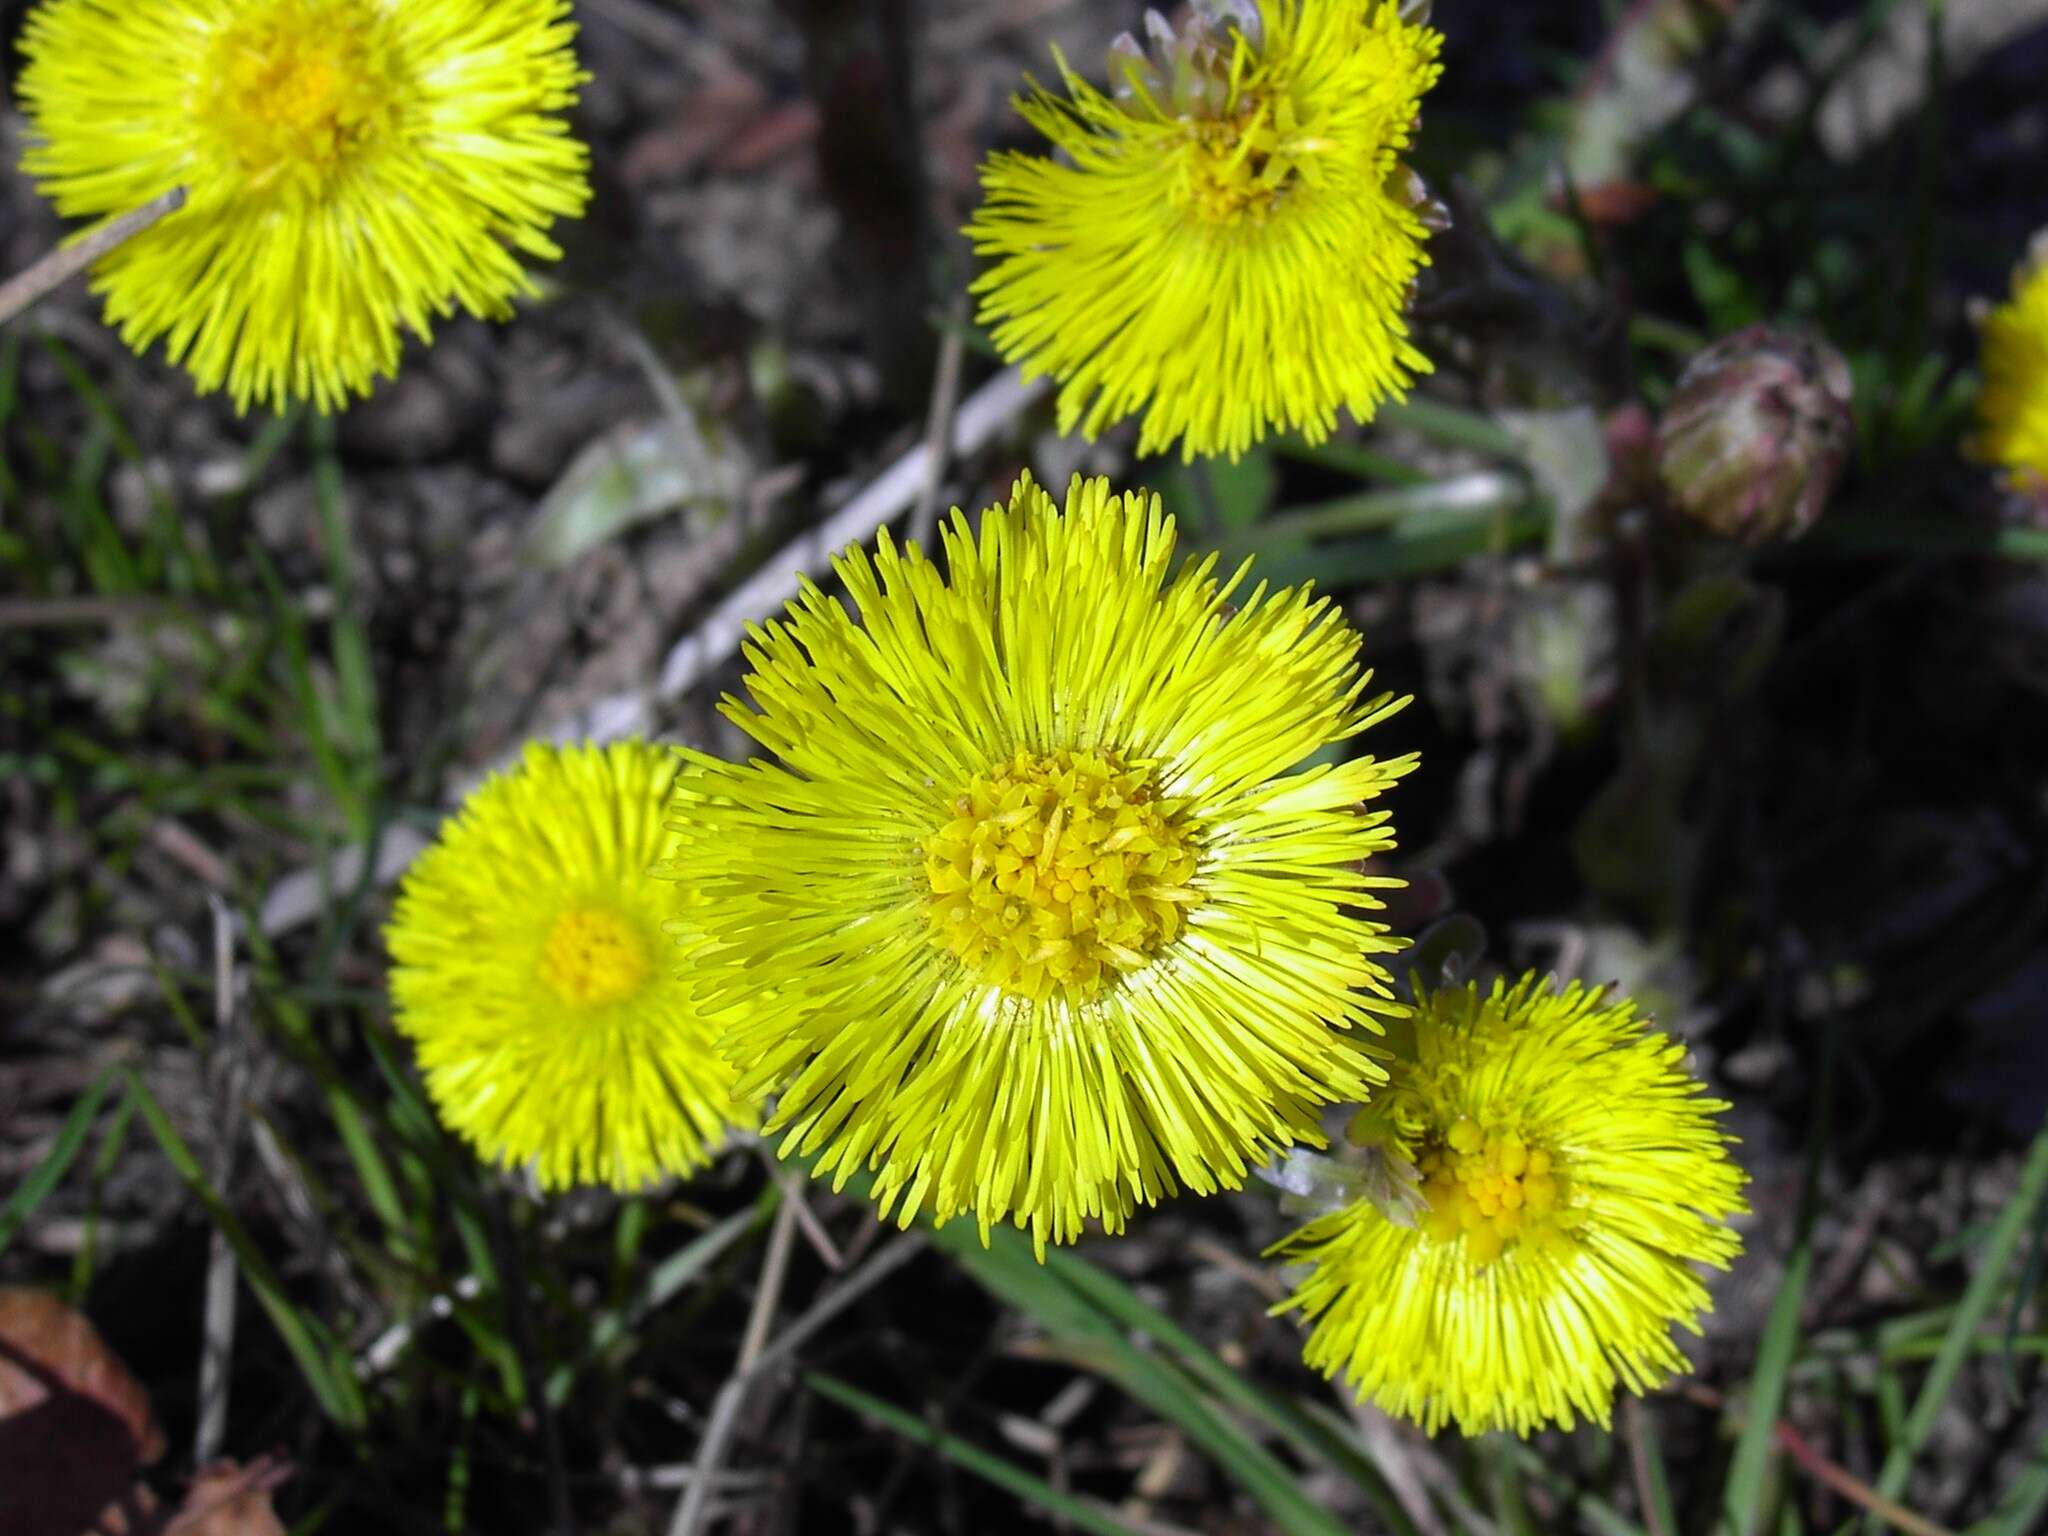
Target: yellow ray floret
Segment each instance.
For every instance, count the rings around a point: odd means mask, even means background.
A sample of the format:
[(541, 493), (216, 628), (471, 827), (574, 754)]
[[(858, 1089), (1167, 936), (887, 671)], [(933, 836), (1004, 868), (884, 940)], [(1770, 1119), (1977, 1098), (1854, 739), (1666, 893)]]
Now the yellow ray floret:
[(2048, 232), (2036, 241), (2036, 249), (2015, 275), (2011, 298), (1985, 317), (1981, 341), (1984, 382), (1978, 405), (1979, 429), (1970, 446), (1976, 459), (2006, 469), (2016, 487), (2048, 489)]
[(1684, 1066), (1684, 1047), (1647, 1028), (1630, 1002), (1530, 975), (1515, 983), (1439, 991), (1422, 1002), (1378, 1092), (1351, 1134), (1416, 1168), (1424, 1207), (1411, 1227), (1362, 1201), (1311, 1222), (1277, 1250), (1313, 1266), (1287, 1304), (1313, 1319), (1305, 1357), (1326, 1375), (1345, 1374), (1359, 1397), (1435, 1431), (1448, 1422), (1471, 1434), (1589, 1418), (1606, 1427), (1617, 1385), (1639, 1393), (1688, 1368), (1670, 1333), (1674, 1323), (1692, 1332), (1711, 1301), (1693, 1266), (1727, 1266), (1741, 1243), (1721, 1219), (1744, 1210), (1743, 1179), (1714, 1117), (1728, 1105), (1708, 1099)]
[(1238, 455), (1269, 432), (1286, 427), (1318, 442), (1334, 428), (1340, 407), (1367, 421), (1384, 399), (1402, 397), (1429, 361), (1410, 343), (1402, 311), (1424, 255), (1426, 199), (1402, 163), (1422, 97), (1438, 76), (1439, 33), (1403, 20), (1395, 0), (1243, 0), (1176, 35), (1155, 21), (1152, 57), (1130, 44), (1112, 57), (1110, 92), (1094, 89), (1060, 61), (1065, 97), (1034, 86), (1017, 108), (1062, 157), (997, 152), (983, 166), (984, 205), (967, 228), (977, 251), (996, 260), (974, 286), (1004, 356), (1060, 381), (1060, 429), (1090, 435), (1142, 411), (1140, 451)]
[(562, 118), (581, 80), (564, 0), (48, 0), (26, 22), (20, 95), (34, 132), (22, 165), (65, 216), (95, 218), (128, 212), (179, 186), (190, 194), (186, 207), (102, 260), (92, 280), (110, 322), (138, 352), (160, 339), (204, 391), (227, 388), (239, 410), (303, 400), (330, 411), (397, 369), (403, 329), (428, 339), (432, 320), (463, 310), (502, 319), (513, 297), (534, 291), (521, 257), (558, 258), (549, 227), (587, 202), (586, 154)]
[(414, 1042), (428, 1091), (444, 1121), (495, 1164), (530, 1165), (543, 1188), (595, 1182), (628, 1189), (705, 1163), (730, 1123), (749, 1119), (732, 1098), (735, 1074), (715, 1050), (716, 1023), (701, 1011), (681, 974), (695, 932), (687, 890), (648, 871), (672, 849), (662, 821), (680, 759), (667, 748), (627, 741), (604, 747), (529, 747), (520, 766), (477, 789), (407, 874), (387, 932), (397, 1024)]
[(871, 1169), (883, 1211), (1028, 1226), (1037, 1242), (1073, 1240), (1091, 1217), (1118, 1231), (1132, 1208), (1179, 1189), (1235, 1188), (1274, 1146), (1319, 1141), (1318, 1107), (1362, 1095), (1381, 1075), (1362, 1039), (1374, 1013), (1396, 1011), (1375, 955), (1396, 947), (1369, 918), (1392, 828), (1368, 806), (1414, 759), (1302, 766), (1317, 750), (1353, 737), (1406, 702), (1365, 695), (1357, 638), (1326, 599), (1218, 578), (1213, 559), (1174, 567), (1175, 526), (1155, 499), (1076, 479), (1062, 509), (1026, 477), (974, 527), (958, 510), (944, 531), (945, 571), (912, 546), (848, 551), (835, 565), (856, 613), (812, 585), (747, 648), (754, 708), (728, 698), (725, 712), (779, 760), (736, 765), (695, 754), (675, 797), (683, 864), (702, 895), (707, 944), (699, 974), (731, 1019), (724, 1041), (748, 1094), (781, 1093), (771, 1125), (837, 1183)]

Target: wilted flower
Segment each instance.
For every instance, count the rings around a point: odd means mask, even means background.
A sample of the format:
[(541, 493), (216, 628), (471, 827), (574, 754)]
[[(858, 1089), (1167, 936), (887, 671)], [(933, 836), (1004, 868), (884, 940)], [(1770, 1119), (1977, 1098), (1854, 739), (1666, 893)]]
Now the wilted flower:
[(1060, 381), (1060, 429), (1095, 433), (1141, 411), (1140, 453), (1239, 454), (1273, 429), (1290, 428), (1318, 441), (1333, 429), (1340, 406), (1368, 421), (1382, 400), (1401, 397), (1429, 363), (1409, 341), (1403, 313), (1437, 209), (1402, 162), (1423, 96), (1438, 76), (1439, 34), (1407, 20), (1396, 0), (1210, 0), (1181, 33), (1150, 12), (1147, 50), (1127, 37), (1112, 55), (1110, 92), (1095, 90), (1059, 59), (1065, 97), (1034, 86), (1017, 109), (1064, 154), (1061, 158), (998, 152), (982, 168), (986, 202), (967, 229), (978, 251), (998, 260), (974, 285), (1003, 354)]
[(728, 698), (725, 713), (779, 760), (734, 764), (695, 754), (675, 798), (683, 867), (702, 893), (709, 946), (697, 962), (714, 1001), (733, 1008), (722, 1048), (742, 1067), (742, 1092), (781, 1095), (769, 1127), (837, 1183), (870, 1168), (883, 1212), (1027, 1225), (1037, 1243), (1074, 1240), (1090, 1217), (1118, 1231), (1132, 1207), (1176, 1191), (1237, 1187), (1274, 1147), (1320, 1141), (1320, 1106), (1360, 1098), (1381, 1075), (1365, 1043), (1374, 1014), (1396, 1009), (1376, 955), (1398, 947), (1369, 917), (1392, 829), (1370, 805), (1414, 759), (1303, 766), (1323, 747), (1351, 739), (1406, 702), (1365, 695), (1356, 635), (1329, 602), (1299, 589), (1238, 593), (1246, 570), (1218, 580), (1213, 557), (1174, 566), (1175, 527), (1156, 499), (1076, 479), (1062, 508), (1026, 477), (974, 527), (959, 512), (944, 530), (945, 573), (913, 546), (849, 551), (835, 563), (858, 617), (812, 585), (748, 646), (754, 708)]
[(1428, 994), (1411, 1021), (1395, 1026), (1389, 1076), (1355, 1124), (1353, 1137), (1416, 1169), (1424, 1212), (1364, 1199), (1313, 1221), (1279, 1247), (1312, 1267), (1289, 1302), (1313, 1320), (1305, 1357), (1326, 1374), (1344, 1373), (1359, 1396), (1434, 1431), (1450, 1421), (1469, 1434), (1590, 1418), (1606, 1426), (1617, 1384), (1637, 1393), (1688, 1367), (1669, 1335), (1673, 1324), (1698, 1332), (1695, 1316), (1711, 1304), (1694, 1264), (1727, 1265), (1741, 1244), (1721, 1219), (1743, 1209), (1741, 1170), (1730, 1160), (1714, 1102), (1683, 1068), (1684, 1047), (1646, 1028), (1632, 1004), (1574, 984), (1561, 992), (1533, 974), (1482, 993), (1475, 984)]
[(398, 367), (402, 329), (428, 339), (432, 320), (462, 309), (497, 319), (534, 286), (519, 258), (560, 256), (546, 232), (556, 218), (578, 215), (587, 200), (586, 155), (562, 117), (583, 77), (572, 55), (568, 0), (46, 0), (26, 21), (20, 94), (35, 135), (22, 164), (66, 217), (122, 215), (183, 186), (187, 206), (102, 259), (93, 278), (110, 322), (137, 351), (161, 338), (203, 391), (227, 387), (238, 409), (304, 400), (330, 411)]
[(1979, 429), (1969, 447), (1978, 460), (2007, 469), (2016, 488), (2048, 491), (2048, 230), (2043, 231), (2014, 275), (2011, 298), (1985, 316), (1981, 339), (1984, 382), (1978, 405)]
[(694, 930), (686, 891), (649, 870), (671, 847), (662, 820), (680, 759), (668, 749), (633, 740), (602, 747), (530, 746), (517, 769), (486, 781), (449, 821), (404, 879), (387, 932), (396, 1023), (414, 1041), (429, 1094), (444, 1121), (496, 1164), (530, 1166), (543, 1188), (590, 1182), (631, 1188), (705, 1163), (731, 1122), (750, 1118), (733, 1100), (734, 1073), (713, 1048), (717, 1025), (700, 1009), (682, 969)]
[(1839, 352), (1815, 334), (1756, 325), (1719, 340), (1693, 358), (1681, 375), (1658, 430), (1658, 467), (1667, 491), (1684, 514), (1721, 536), (1753, 543), (1800, 536), (1817, 522), (1846, 464), (1853, 435), (1851, 374)]

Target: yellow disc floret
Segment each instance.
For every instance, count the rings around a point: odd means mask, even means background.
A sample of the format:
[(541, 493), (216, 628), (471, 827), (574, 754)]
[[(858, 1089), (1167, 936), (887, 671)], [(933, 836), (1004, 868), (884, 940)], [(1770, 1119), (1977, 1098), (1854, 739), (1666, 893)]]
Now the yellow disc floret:
[(538, 970), (540, 981), (563, 1003), (574, 1008), (598, 1006), (631, 998), (648, 978), (652, 967), (646, 939), (632, 920), (606, 909), (572, 909), (561, 914), (554, 922), (543, 945)]
[(1716, 1118), (1726, 1107), (1685, 1070), (1685, 1046), (1649, 1029), (1630, 1001), (1532, 974), (1483, 992), (1473, 984), (1423, 994), (1383, 1087), (1352, 1125), (1351, 1140), (1416, 1169), (1422, 1210), (1370, 1195), (1314, 1220), (1280, 1247), (1310, 1265), (1291, 1301), (1313, 1320), (1304, 1357), (1322, 1372), (1347, 1376), (1358, 1395), (1433, 1432), (1450, 1422), (1471, 1435), (1504, 1428), (1525, 1435), (1544, 1424), (1609, 1423), (1616, 1391), (1643, 1392), (1688, 1368), (1672, 1330), (1696, 1332), (1711, 1299), (1695, 1266), (1727, 1266), (1741, 1245), (1726, 1219), (1743, 1211), (1743, 1177)]
[(1077, 1001), (1093, 995), (1118, 972), (1137, 969), (1182, 929), (1182, 909), (1199, 899), (1189, 884), (1197, 865), (1193, 846), (1176, 821), (1173, 803), (1158, 796), (1148, 773), (1112, 753), (1059, 751), (1041, 756), (1021, 749), (1009, 762), (974, 778), (954, 803), (955, 816), (924, 840), (925, 871), (931, 892), (929, 913), (936, 938), (988, 984), (1036, 1001), (1058, 990)]
[(777, 1096), (766, 1130), (836, 1185), (864, 1176), (883, 1215), (1027, 1227), (1036, 1247), (1123, 1228), (1132, 1210), (1175, 1193), (1237, 1188), (1279, 1147), (1321, 1142), (1325, 1106), (1364, 1101), (1379, 1081), (1375, 1018), (1401, 1012), (1376, 958), (1401, 944), (1373, 920), (1393, 827), (1372, 803), (1415, 762), (1355, 752), (1350, 743), (1403, 702), (1368, 690), (1356, 635), (1328, 599), (1219, 571), (1212, 555), (1180, 560), (1174, 521), (1157, 498), (1075, 478), (1061, 502), (1023, 476), (1006, 504), (944, 520), (942, 564), (887, 536), (834, 561), (839, 593), (806, 581), (786, 612), (749, 633), (747, 694), (726, 700), (725, 714), (764, 750), (740, 763), (686, 750), (671, 822), (706, 943), (692, 963), (700, 998), (728, 1021), (719, 1049), (741, 1069), (741, 1092)]
[(2002, 468), (2015, 489), (2039, 492), (2048, 488), (2048, 231), (2042, 232), (2014, 276), (2010, 298), (1986, 315), (1982, 327), (1982, 390), (1978, 402), (1978, 429), (1968, 445), (1978, 460)]
[(1417, 1165), (1423, 1179), (1422, 1192), (1429, 1209), (1422, 1224), (1428, 1237), (1447, 1242), (1462, 1238), (1466, 1257), (1477, 1266), (1489, 1263), (1515, 1242), (1525, 1240), (1541, 1245), (1554, 1237), (1569, 1221), (1569, 1213), (1559, 1211), (1560, 1186), (1553, 1153), (1541, 1146), (1532, 1147), (1513, 1129), (1485, 1131), (1471, 1119), (1459, 1119), (1441, 1138), (1427, 1141)]
[(1200, 7), (1178, 31), (1153, 12), (1145, 45), (1128, 36), (1113, 46), (1107, 90), (1097, 88), (1061, 59), (1058, 90), (1032, 84), (1015, 105), (1057, 153), (995, 152), (982, 167), (983, 202), (966, 232), (990, 265), (972, 285), (996, 346), (1007, 359), (1059, 381), (1059, 428), (1093, 437), (1128, 417), (1140, 418), (1138, 453), (1241, 454), (1271, 432), (1293, 430), (1317, 442), (1334, 430), (1340, 410), (1369, 422), (1382, 402), (1401, 398), (1431, 363), (1410, 338), (1405, 312), (1438, 212), (1406, 165), (1422, 98), (1437, 79), (1439, 38), (1396, 0), (1235, 0)]
[(216, 36), (200, 114), (218, 135), (224, 151), (255, 178), (296, 173), (317, 184), (330, 180), (347, 162), (400, 120), (413, 91), (392, 51), (390, 29), (367, 0), (317, 7), (304, 0), (286, 0), (242, 14)]
[(516, 769), (493, 776), (469, 795), (405, 875), (387, 932), (394, 1021), (413, 1046), (428, 1095), (444, 1123), (492, 1164), (528, 1169), (544, 1190), (589, 1183), (630, 1190), (702, 1166), (724, 1140), (728, 1125), (752, 1123), (754, 1108), (734, 1095), (735, 1073), (713, 1047), (722, 1020), (696, 997), (689, 958), (702, 941), (689, 888), (650, 871), (673, 847), (662, 816), (680, 761), (668, 747), (632, 740), (597, 746), (530, 745)]
[(510, 317), (515, 298), (539, 292), (528, 262), (561, 257), (549, 230), (588, 202), (587, 154), (566, 119), (584, 75), (570, 47), (576, 30), (570, 0), (40, 0), (25, 20), (18, 97), (31, 129), (21, 165), (64, 218), (116, 218), (182, 189), (184, 206), (101, 258), (92, 276), (109, 324), (138, 352), (156, 343), (206, 391), (225, 389), (239, 411), (307, 404), (332, 412), (398, 369), (406, 336), (430, 341), (435, 324), (461, 310), (490, 320)]

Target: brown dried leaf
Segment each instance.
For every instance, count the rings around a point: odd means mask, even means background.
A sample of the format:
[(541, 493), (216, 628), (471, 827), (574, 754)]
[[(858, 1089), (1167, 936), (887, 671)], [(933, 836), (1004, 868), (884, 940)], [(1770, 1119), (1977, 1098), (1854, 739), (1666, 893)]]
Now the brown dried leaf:
[(137, 1478), (141, 1465), (164, 1454), (165, 1442), (153, 1420), (147, 1394), (84, 1316), (46, 1292), (0, 1289), (0, 1489), (4, 1491), (7, 1536), (79, 1536), (80, 1531), (129, 1531), (148, 1515), (152, 1504)]
[(28, 1289), (0, 1289), (0, 1421), (31, 1410), (65, 1394), (74, 1394), (101, 1406), (127, 1428), (140, 1463), (151, 1463), (165, 1452), (165, 1441), (154, 1421), (148, 1394), (83, 1315), (52, 1294)]
[(288, 1468), (261, 1457), (246, 1468), (224, 1461), (199, 1472), (191, 1485), (178, 1515), (164, 1528), (163, 1536), (284, 1536), (284, 1529), (272, 1506), (271, 1493), (289, 1474)]

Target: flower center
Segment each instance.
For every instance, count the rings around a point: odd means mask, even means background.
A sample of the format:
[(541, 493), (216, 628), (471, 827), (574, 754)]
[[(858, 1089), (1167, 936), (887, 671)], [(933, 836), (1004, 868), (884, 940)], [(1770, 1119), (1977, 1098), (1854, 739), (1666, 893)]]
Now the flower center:
[(539, 968), (540, 981), (570, 1008), (587, 1008), (620, 1001), (634, 994), (648, 978), (653, 964), (640, 928), (619, 913), (597, 907), (566, 911), (555, 921), (544, 943)]
[(384, 39), (381, 14), (366, 0), (273, 0), (250, 8), (223, 29), (216, 40), (209, 73), (210, 97), (202, 109), (233, 157), (252, 177), (292, 176), (322, 189), (397, 118), (400, 81)]
[(1172, 800), (1160, 797), (1148, 768), (1128, 766), (1119, 754), (1061, 751), (1040, 755), (1020, 750), (1013, 759), (972, 780), (954, 803), (955, 816), (923, 840), (933, 937), (987, 984), (1035, 1001), (1058, 991), (1073, 1002), (1091, 997), (1122, 972), (1139, 968), (1182, 931), (1185, 909), (1200, 900), (1191, 886), (1197, 853)]
[(1562, 1228), (1561, 1188), (1552, 1153), (1540, 1147), (1531, 1147), (1514, 1130), (1484, 1130), (1471, 1119), (1460, 1119), (1441, 1137), (1426, 1141), (1418, 1161), (1423, 1194), (1430, 1208), (1421, 1220), (1425, 1234), (1441, 1242), (1464, 1238), (1466, 1255), (1477, 1265), (1488, 1264), (1518, 1240), (1547, 1241)]
[(1269, 99), (1246, 97), (1229, 119), (1190, 124), (1193, 142), (1189, 152), (1185, 182), (1190, 208), (1206, 222), (1223, 223), (1266, 216), (1297, 179), (1312, 173), (1310, 158), (1323, 147), (1319, 140), (1295, 128), (1293, 103), (1285, 98)]

